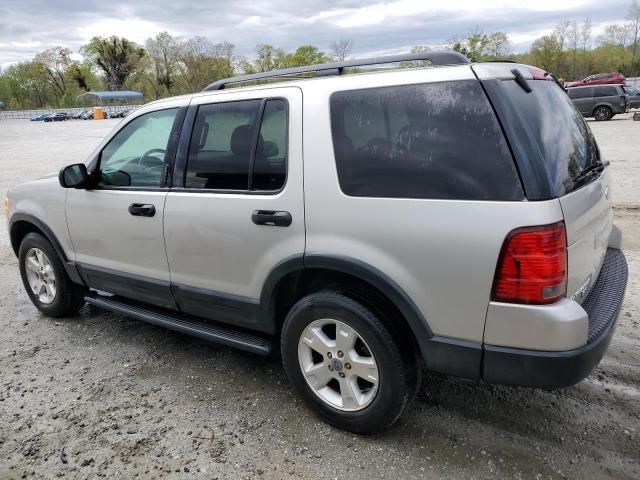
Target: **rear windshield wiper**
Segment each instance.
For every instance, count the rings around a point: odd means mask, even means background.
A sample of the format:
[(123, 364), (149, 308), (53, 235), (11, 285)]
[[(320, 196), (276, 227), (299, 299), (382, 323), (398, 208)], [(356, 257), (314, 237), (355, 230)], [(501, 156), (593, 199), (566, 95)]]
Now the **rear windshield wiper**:
[(604, 169), (609, 166), (610, 162), (609, 161), (603, 162), (599, 161), (585, 168), (574, 180), (574, 184), (577, 186), (581, 186), (589, 183), (592, 179), (597, 178)]

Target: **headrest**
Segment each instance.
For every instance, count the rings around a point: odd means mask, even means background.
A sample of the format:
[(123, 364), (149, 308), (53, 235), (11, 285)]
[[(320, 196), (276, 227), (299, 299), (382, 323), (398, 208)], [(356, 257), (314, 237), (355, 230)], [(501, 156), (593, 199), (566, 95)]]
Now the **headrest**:
[(252, 125), (242, 125), (235, 128), (231, 136), (230, 145), (231, 150), (235, 155), (242, 156), (248, 156), (251, 151), (253, 138), (254, 126)]

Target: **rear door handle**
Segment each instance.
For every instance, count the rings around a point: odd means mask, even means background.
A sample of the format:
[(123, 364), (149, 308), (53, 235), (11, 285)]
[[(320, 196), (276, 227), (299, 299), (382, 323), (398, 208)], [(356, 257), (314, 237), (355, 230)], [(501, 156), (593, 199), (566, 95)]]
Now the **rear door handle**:
[(292, 217), (290, 213), (286, 211), (255, 210), (251, 217), (252, 221), (257, 225), (262, 225), (284, 227), (290, 226), (292, 222)]
[(129, 213), (134, 216), (138, 216), (153, 217), (156, 212), (155, 206), (151, 204), (147, 204), (133, 203), (128, 208)]

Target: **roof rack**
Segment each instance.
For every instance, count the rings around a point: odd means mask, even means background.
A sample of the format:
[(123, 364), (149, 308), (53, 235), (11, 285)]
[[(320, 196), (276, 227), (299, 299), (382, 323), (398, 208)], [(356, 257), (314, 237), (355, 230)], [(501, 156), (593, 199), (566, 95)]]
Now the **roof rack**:
[(462, 64), (470, 63), (467, 57), (455, 51), (436, 51), (430, 52), (414, 53), (344, 61), (290, 68), (233, 77), (216, 81), (207, 86), (203, 91), (223, 90), (227, 85), (272, 78), (296, 76), (310, 74), (314, 77), (342, 75), (345, 68), (415, 61), (429, 61), (435, 66)]

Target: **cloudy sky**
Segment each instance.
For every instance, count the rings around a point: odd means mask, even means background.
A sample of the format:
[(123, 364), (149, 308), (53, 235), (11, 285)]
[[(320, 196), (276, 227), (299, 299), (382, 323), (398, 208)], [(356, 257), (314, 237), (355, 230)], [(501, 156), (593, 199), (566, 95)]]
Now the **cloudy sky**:
[(35, 53), (57, 45), (65, 46), (76, 51), (93, 36), (122, 35), (139, 43), (163, 30), (179, 36), (203, 35), (215, 41), (226, 41), (236, 44), (236, 53), (251, 57), (257, 43), (267, 43), (287, 49), (310, 43), (327, 50), (331, 40), (350, 39), (355, 43), (352, 54), (360, 55), (409, 51), (412, 45), (438, 45), (455, 36), (479, 28), (486, 32), (499, 30), (508, 32), (517, 50), (527, 49), (533, 39), (550, 31), (555, 23), (563, 19), (583, 19), (589, 16), (593, 21), (595, 35), (605, 24), (623, 21), (629, 4), (629, 0), (438, 0), (401, 0), (391, 1), (357, 0), (94, 0), (0, 0), (0, 66), (32, 58)]

